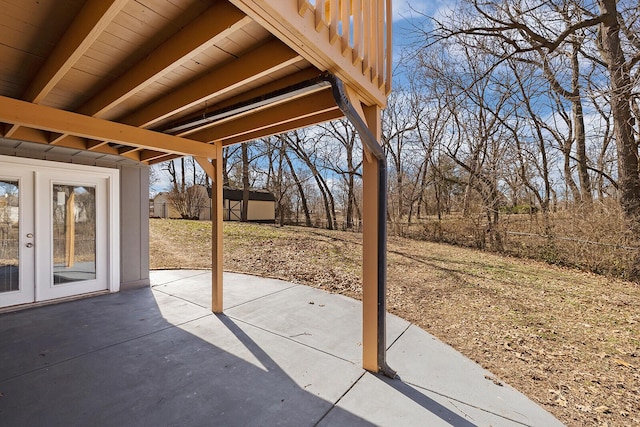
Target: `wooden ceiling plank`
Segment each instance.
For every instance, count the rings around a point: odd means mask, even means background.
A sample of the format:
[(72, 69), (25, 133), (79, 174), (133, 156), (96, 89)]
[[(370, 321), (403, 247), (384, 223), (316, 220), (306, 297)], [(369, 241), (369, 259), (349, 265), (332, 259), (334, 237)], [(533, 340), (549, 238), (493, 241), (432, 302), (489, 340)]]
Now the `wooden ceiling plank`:
[(264, 109), (252, 114), (208, 128), (190, 135), (190, 139), (206, 142), (222, 140), (269, 127), (283, 123), (289, 122), (312, 115), (333, 110), (338, 108), (331, 92), (329, 88), (304, 97), (300, 97), (288, 102), (276, 105), (272, 108)]
[(218, 2), (188, 26), (183, 29), (117, 80), (96, 95), (77, 111), (83, 114), (101, 117), (103, 113), (133, 94), (143, 89), (161, 76), (180, 66), (185, 59), (200, 53), (252, 21), (238, 9), (226, 2)]
[(270, 42), (255, 49), (249, 53), (170, 93), (143, 109), (118, 121), (138, 127), (148, 127), (167, 117), (185, 110), (199, 103), (203, 103), (213, 98), (277, 70), (302, 60), (292, 49), (276, 40)]
[(344, 115), (337, 107), (336, 109), (309, 116), (255, 131), (223, 140), (223, 145), (226, 146), (259, 139), (269, 136), (275, 135), (310, 126), (338, 119), (344, 117)]
[(104, 120), (6, 97), (0, 95), (0, 121), (59, 133), (65, 133), (86, 138), (116, 142), (117, 143), (182, 155), (193, 155), (208, 156), (215, 155), (215, 150), (211, 145), (189, 139), (177, 137)]
[(110, 1), (98, 0), (88, 0), (76, 18), (56, 46), (24, 94), (23, 99), (32, 102), (39, 103), (52, 89), (94, 42), (129, 0), (114, 0)]

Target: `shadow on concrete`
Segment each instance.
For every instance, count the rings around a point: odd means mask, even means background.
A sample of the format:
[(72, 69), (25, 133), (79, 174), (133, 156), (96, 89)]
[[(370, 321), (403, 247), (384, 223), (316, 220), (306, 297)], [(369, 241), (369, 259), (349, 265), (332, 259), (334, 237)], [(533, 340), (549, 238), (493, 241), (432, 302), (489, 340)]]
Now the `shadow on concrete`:
[[(333, 403), (306, 390), (295, 382), (264, 349), (246, 332), (250, 325), (238, 325), (225, 316), (215, 316), (199, 307), (178, 299), (155, 294), (148, 288), (0, 315), (0, 425), (180, 426), (207, 425), (315, 425), (330, 411), (345, 411), (334, 407)], [(261, 335), (260, 342), (268, 342), (267, 331), (251, 330), (251, 336)], [(368, 424), (364, 419), (358, 419), (360, 425)]]
[(426, 410), (452, 426), (457, 427), (476, 427), (478, 426), (434, 400), (416, 388), (404, 382), (399, 378), (391, 379), (377, 375), (375, 376), (382, 381), (395, 390), (419, 405)]

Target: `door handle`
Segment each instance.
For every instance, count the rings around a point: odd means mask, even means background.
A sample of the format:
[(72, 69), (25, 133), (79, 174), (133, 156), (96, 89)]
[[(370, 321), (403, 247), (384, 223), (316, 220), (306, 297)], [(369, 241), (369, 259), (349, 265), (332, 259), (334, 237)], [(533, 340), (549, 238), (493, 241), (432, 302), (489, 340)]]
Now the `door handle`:
[(29, 242), (28, 244), (27, 242), (25, 246), (28, 248), (32, 248), (34, 246), (33, 243)]

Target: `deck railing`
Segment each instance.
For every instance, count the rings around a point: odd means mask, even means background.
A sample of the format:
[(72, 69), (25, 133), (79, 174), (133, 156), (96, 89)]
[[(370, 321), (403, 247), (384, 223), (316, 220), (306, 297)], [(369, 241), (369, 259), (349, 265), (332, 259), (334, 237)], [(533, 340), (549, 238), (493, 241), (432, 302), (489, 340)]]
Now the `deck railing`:
[(326, 27), (328, 31), (330, 44), (335, 45), (340, 42), (343, 56), (350, 57), (354, 67), (361, 67), (363, 75), (387, 95), (391, 91), (392, 61), (392, 38), (391, 27), (392, 17), (391, 0), (298, 0), (298, 13), (303, 17), (308, 13), (313, 13), (315, 17), (315, 30), (320, 34)]

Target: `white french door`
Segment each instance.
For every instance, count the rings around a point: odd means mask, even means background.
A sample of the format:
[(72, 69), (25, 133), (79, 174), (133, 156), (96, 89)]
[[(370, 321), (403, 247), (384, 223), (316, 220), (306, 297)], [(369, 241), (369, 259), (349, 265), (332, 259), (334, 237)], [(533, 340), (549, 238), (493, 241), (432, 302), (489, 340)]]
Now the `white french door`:
[(35, 270), (34, 229), (34, 205), (33, 194), (34, 188), (33, 171), (27, 170), (23, 167), (14, 165), (2, 165), (0, 172), (0, 307), (31, 302), (35, 301), (35, 288), (34, 284)]
[(21, 165), (2, 163), (0, 158), (0, 307), (59, 298), (114, 288), (114, 281), (112, 263), (117, 261), (112, 254), (115, 218), (109, 203), (114, 196), (113, 176), (117, 171), (98, 172), (93, 168), (75, 166), (63, 169), (33, 162)]

